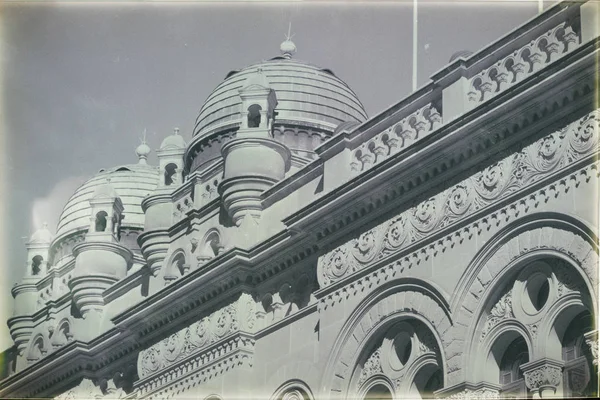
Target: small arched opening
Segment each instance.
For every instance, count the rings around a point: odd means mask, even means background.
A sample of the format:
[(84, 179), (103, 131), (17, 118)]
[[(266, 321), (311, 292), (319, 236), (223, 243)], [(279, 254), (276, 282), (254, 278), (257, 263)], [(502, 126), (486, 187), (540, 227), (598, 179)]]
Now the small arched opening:
[(368, 389), (363, 398), (365, 400), (392, 400), (393, 396), (390, 389), (385, 385), (381, 383), (377, 383)]
[(593, 357), (589, 345), (586, 343), (584, 335), (594, 329), (593, 319), (591, 314), (588, 310), (580, 312), (577, 316), (575, 316), (565, 330), (562, 342), (562, 358), (564, 362), (563, 378), (564, 390), (563, 395), (566, 397), (595, 397), (597, 394), (598, 377), (593, 364)]
[(261, 116), (260, 112), (262, 109), (261, 105), (256, 104), (252, 104), (248, 109), (248, 118), (247, 122), (248, 128), (257, 128), (260, 126), (261, 122)]
[(43, 257), (39, 255), (37, 255), (32, 258), (31, 268), (31, 272), (33, 276), (39, 275), (42, 273), (42, 269)]
[(526, 341), (520, 333), (513, 330), (502, 333), (493, 343), (488, 359), (488, 363), (485, 367), (490, 374), (496, 371), (496, 380), (500, 387), (500, 393), (503, 398), (510, 397), (520, 398), (527, 397), (527, 389), (520, 366), (529, 362), (529, 349)]
[(165, 186), (169, 186), (175, 183), (176, 179), (175, 175), (177, 170), (177, 165), (174, 163), (170, 163), (165, 166), (164, 173), (164, 182)]
[(95, 221), (95, 231), (98, 232), (103, 232), (106, 230), (107, 224), (107, 219), (108, 215), (105, 211), (101, 211), (96, 214)]

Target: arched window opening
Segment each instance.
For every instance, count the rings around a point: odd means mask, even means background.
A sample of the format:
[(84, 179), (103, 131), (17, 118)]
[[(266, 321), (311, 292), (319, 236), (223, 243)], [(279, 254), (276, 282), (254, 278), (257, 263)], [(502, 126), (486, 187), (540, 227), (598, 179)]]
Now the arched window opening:
[(252, 104), (248, 109), (248, 128), (256, 128), (260, 126), (261, 120), (261, 116), (260, 111), (263, 109), (257, 104)]
[(164, 176), (164, 180), (165, 186), (169, 186), (175, 183), (176, 178), (175, 177), (177, 166), (175, 163), (170, 163), (165, 166)]
[(563, 375), (564, 381), (564, 393), (565, 397), (595, 397), (597, 385), (597, 376), (592, 362), (593, 358), (589, 347), (584, 339), (584, 334), (593, 330), (593, 322), (592, 315), (587, 311), (583, 311), (573, 319), (565, 331), (563, 339), (563, 361), (565, 362)]
[(96, 214), (95, 221), (95, 231), (98, 232), (103, 232), (106, 230), (107, 224), (107, 219), (108, 215), (105, 211), (101, 211)]
[(520, 368), (521, 365), (527, 363), (529, 360), (529, 354), (527, 344), (522, 336), (519, 336), (509, 344), (504, 353), (500, 362), (500, 371), (499, 382), (501, 386), (501, 391), (504, 397), (511, 395), (518, 396), (524, 395), (526, 392), (526, 388), (524, 384), (523, 374)]
[(173, 269), (178, 271), (182, 277), (187, 271), (186, 262), (184, 254), (180, 253), (173, 260)]
[(442, 388), (443, 388), (443, 377), (441, 369), (437, 365), (429, 364), (421, 368), (415, 377), (410, 393), (412, 394), (408, 397), (427, 399), (435, 399), (434, 392)]
[(392, 394), (389, 388), (382, 384), (376, 384), (368, 390), (364, 397), (364, 400), (392, 400), (393, 398)]
[(43, 257), (39, 255), (37, 255), (32, 258), (31, 271), (32, 275), (37, 275), (41, 274), (42, 270), (41, 272), (42, 267)]

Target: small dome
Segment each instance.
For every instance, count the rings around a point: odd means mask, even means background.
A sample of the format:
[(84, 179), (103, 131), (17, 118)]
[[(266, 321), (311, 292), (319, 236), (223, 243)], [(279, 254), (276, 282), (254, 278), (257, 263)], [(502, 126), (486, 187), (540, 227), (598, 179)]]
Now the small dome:
[(228, 74), (227, 78), (216, 87), (202, 106), (194, 130), (194, 136), (207, 136), (220, 131), (240, 127), (242, 118), (242, 107), (239, 90), (246, 86), (248, 80), (258, 75), (259, 70), (276, 94), (278, 104), (276, 108), (277, 113), (276, 124), (280, 121), (287, 126), (313, 127), (331, 132), (342, 122), (351, 120), (362, 122), (366, 120), (367, 115), (363, 106), (357, 96), (348, 85), (328, 70), (294, 59), (280, 56), (245, 68), (233, 74)]
[(61, 214), (57, 228), (56, 237), (60, 238), (77, 231), (88, 229), (90, 221), (91, 211), (89, 202), (98, 191), (102, 194), (106, 188), (98, 189), (107, 183), (107, 179), (110, 179), (110, 185), (119, 196), (123, 204), (124, 210), (124, 216), (121, 226), (127, 228), (144, 228), (144, 214), (141, 208), (141, 201), (156, 189), (159, 181), (158, 168), (140, 163), (109, 168), (100, 172), (78, 188), (68, 201)]
[(54, 237), (48, 229), (48, 224), (44, 223), (42, 228), (37, 230), (38, 231), (34, 232), (30, 239), (29, 243), (32, 244), (50, 244), (54, 238)]
[(173, 134), (166, 137), (161, 143), (160, 150), (179, 149), (185, 149), (187, 145), (185, 141), (181, 135), (179, 135), (179, 129), (175, 128)]
[(469, 57), (473, 54), (473, 52), (468, 50), (462, 50), (455, 52), (451, 57), (449, 61), (450, 63), (459, 58), (465, 58), (465, 59)]

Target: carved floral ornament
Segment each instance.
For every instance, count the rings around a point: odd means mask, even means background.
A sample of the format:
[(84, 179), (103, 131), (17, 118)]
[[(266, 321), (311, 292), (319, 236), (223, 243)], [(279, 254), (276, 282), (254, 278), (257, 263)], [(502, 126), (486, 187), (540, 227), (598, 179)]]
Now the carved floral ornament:
[(180, 360), (238, 331), (254, 332), (256, 324), (256, 304), (250, 295), (242, 294), (238, 301), (205, 317), (182, 330), (173, 334), (145, 350), (141, 351), (138, 357), (138, 371), (140, 378), (151, 375), (166, 367), (175, 364)]
[(450, 188), (429, 199), (424, 201), (342, 245), (319, 258), (318, 267), (318, 276), (320, 287), (326, 287), (335, 282), (428, 236), (471, 215), (477, 211), (511, 195), (556, 172), (573, 163), (598, 151), (598, 137), (597, 133), (600, 128), (600, 110), (596, 110), (563, 128), (550, 134), (526, 147), (518, 153), (510, 155)]

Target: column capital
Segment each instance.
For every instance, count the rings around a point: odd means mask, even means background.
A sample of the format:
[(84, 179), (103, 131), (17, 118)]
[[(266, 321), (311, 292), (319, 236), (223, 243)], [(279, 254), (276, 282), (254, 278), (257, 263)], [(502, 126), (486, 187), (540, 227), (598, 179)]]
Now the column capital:
[(531, 391), (538, 392), (542, 392), (549, 389), (556, 391), (562, 380), (562, 371), (564, 362), (562, 361), (546, 358), (540, 359), (523, 364), (520, 367), (524, 375), (526, 385)]
[(599, 346), (598, 335), (598, 330), (587, 332), (584, 336), (586, 343), (590, 348), (593, 358), (593, 363), (594, 365), (598, 365), (598, 350)]

